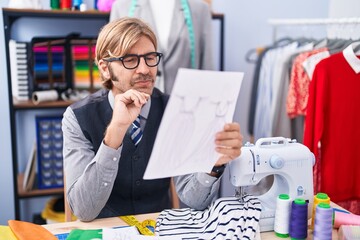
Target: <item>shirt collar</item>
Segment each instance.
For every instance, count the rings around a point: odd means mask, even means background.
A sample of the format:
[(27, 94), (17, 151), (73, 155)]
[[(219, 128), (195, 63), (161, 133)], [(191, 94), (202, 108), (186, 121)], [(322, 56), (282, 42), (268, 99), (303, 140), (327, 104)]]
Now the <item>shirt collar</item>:
[[(144, 104), (142, 108), (141, 107), (141, 111), (140, 114), (142, 118), (147, 119), (149, 114), (151, 103), (151, 99), (150, 97), (146, 104)], [(114, 96), (111, 90), (108, 93), (108, 100), (112, 109), (114, 108)]]
[(344, 57), (348, 63), (354, 71), (356, 74), (360, 73), (360, 60), (356, 55), (354, 52), (354, 47), (358, 45), (360, 43), (353, 43), (351, 44), (343, 50), (343, 53)]

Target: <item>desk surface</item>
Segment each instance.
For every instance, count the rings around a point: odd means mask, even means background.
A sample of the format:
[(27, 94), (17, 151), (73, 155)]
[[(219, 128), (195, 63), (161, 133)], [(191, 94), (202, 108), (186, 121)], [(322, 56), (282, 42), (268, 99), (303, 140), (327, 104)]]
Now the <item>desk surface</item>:
[[(112, 217), (110, 218), (97, 219), (91, 222), (85, 222), (77, 221), (62, 223), (57, 223), (44, 225), (42, 226), (51, 232), (51, 233), (56, 234), (67, 233), (74, 229), (97, 229), (105, 227), (127, 226), (127, 224), (118, 217)], [(137, 215), (136, 217), (140, 222), (148, 219), (152, 219), (156, 220), (158, 213), (153, 213), (151, 214), (147, 214)], [(261, 233), (261, 240), (265, 240), (278, 239), (276, 240), (282, 239), (275, 236), (274, 232), (265, 232)], [(337, 230), (333, 230), (333, 239), (338, 239)], [(312, 239), (312, 235), (309, 230), (308, 239)]]

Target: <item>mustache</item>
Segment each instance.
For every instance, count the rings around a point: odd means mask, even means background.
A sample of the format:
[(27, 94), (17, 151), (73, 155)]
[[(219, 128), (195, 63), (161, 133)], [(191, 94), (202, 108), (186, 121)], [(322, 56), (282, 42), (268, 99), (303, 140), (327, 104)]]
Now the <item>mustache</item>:
[(149, 74), (145, 75), (141, 74), (135, 78), (133, 78), (133, 82), (146, 81), (154, 81), (153, 77)]

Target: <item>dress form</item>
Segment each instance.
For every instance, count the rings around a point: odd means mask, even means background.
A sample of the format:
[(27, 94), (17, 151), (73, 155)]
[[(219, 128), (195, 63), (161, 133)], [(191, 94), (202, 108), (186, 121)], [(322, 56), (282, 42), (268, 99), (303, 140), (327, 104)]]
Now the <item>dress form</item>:
[(170, 33), (171, 23), (172, 23), (175, 3), (176, 0), (149, 0), (153, 15), (158, 35), (160, 49), (166, 52), (168, 45), (168, 41)]

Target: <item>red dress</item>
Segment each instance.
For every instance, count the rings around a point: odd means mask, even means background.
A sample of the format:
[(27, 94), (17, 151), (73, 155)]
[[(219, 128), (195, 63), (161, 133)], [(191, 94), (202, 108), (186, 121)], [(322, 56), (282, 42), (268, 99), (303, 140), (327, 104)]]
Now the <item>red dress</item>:
[[(321, 150), (321, 162), (316, 164), (320, 164), (321, 183), (320, 190), (326, 193), (330, 196), (331, 200), (345, 207), (353, 206), (355, 208), (349, 210), (358, 214), (360, 213), (360, 183), (360, 145), (358, 139), (360, 136), (360, 74), (355, 72), (353, 68), (345, 58), (342, 51), (323, 60), (316, 66), (310, 86), (304, 133), (304, 143), (315, 155), (317, 160)], [(360, 60), (355, 58), (359, 62), (352, 63), (360, 66)]]

